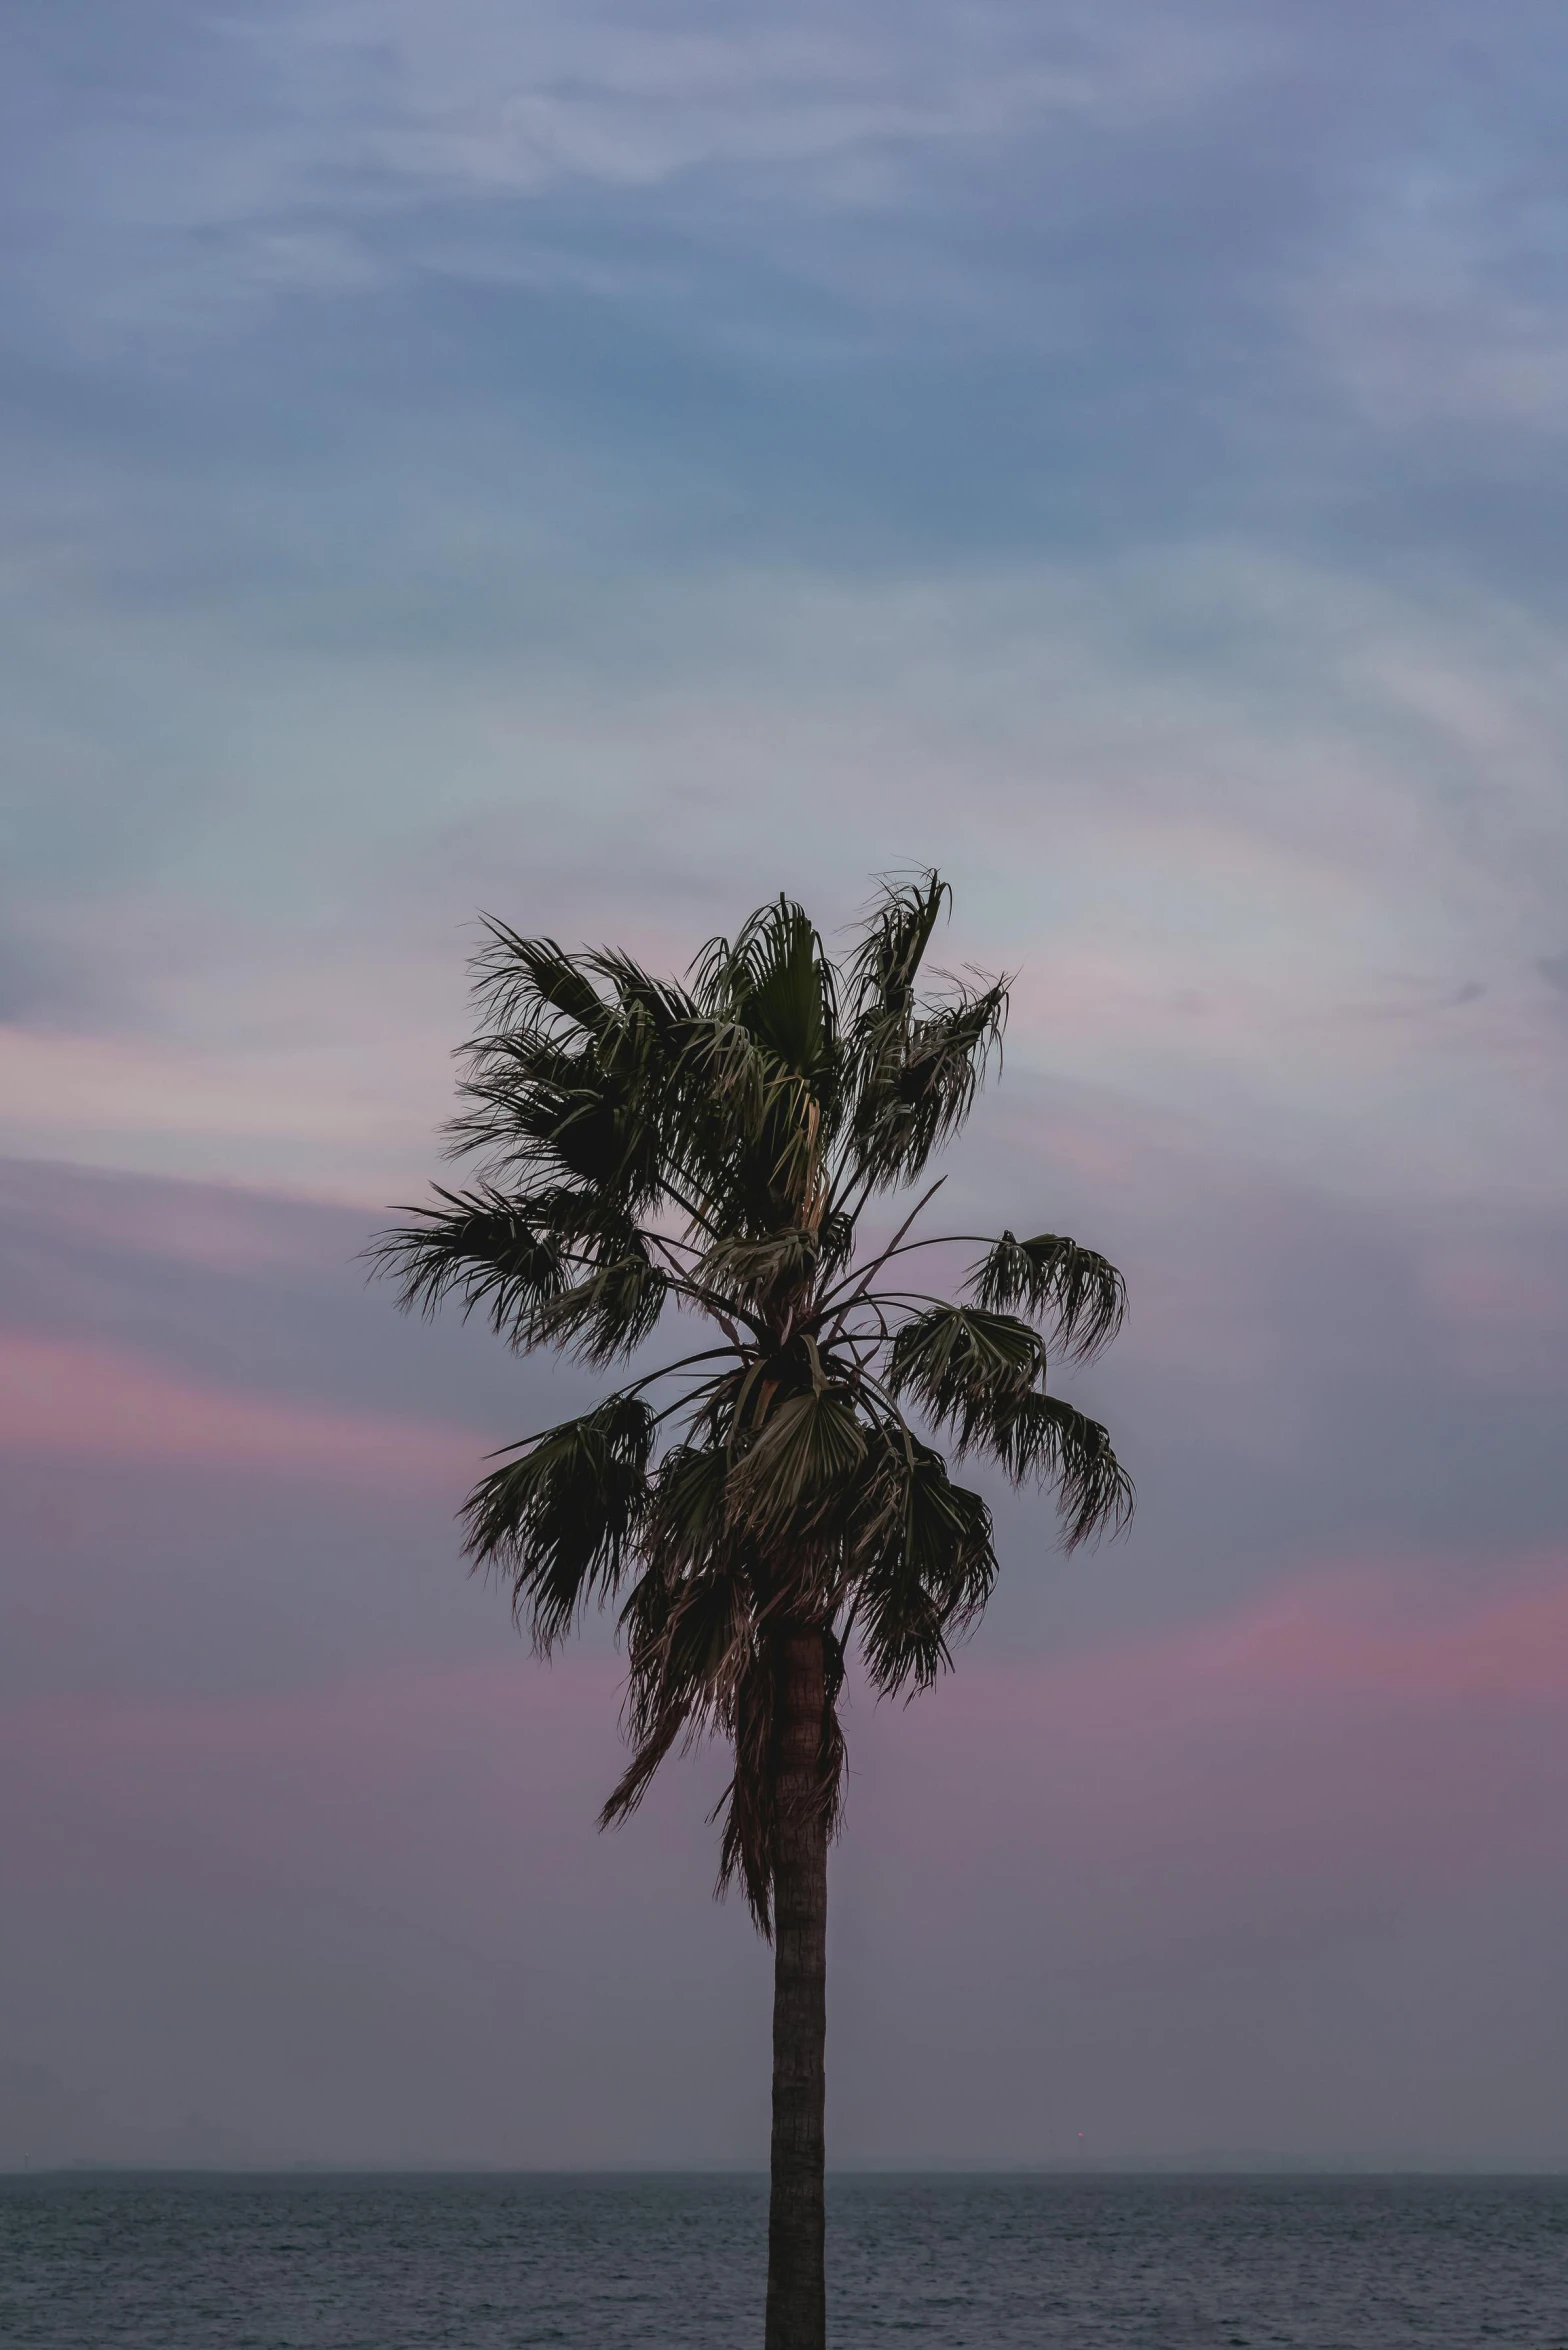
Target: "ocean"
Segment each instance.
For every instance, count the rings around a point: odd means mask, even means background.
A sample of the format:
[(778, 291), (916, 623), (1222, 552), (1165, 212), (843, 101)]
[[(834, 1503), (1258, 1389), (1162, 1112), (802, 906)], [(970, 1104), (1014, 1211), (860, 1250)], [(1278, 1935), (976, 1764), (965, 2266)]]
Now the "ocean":
[[(766, 2182), (753, 2176), (258, 2176), (53, 2173), (0, 2179), (0, 2341), (7, 2350), (528, 2350), (745, 2350), (761, 2341)], [(944, 2350), (1440, 2350), (1568, 2350), (1568, 2179), (1051, 2176), (839, 2176), (829, 2183), (830, 2342), (835, 2350), (940, 2344)]]

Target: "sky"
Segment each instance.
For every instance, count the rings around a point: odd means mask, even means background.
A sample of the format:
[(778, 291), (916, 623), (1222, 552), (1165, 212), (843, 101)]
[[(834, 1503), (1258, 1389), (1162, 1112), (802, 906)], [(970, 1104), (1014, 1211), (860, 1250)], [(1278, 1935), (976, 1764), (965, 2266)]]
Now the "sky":
[(630, 1828), (593, 1831), (619, 1763), (616, 1655), (604, 1625), (546, 1672), (460, 1562), (453, 1513), (484, 1451), (591, 1391), (580, 1373), (509, 1360), (481, 1332), (401, 1322), (358, 1258), (370, 1231), (437, 1173), (477, 915), (632, 949), (667, 970), (783, 888), (838, 936), (885, 871), (938, 864), (956, 893), (942, 959), (1016, 973), (1005, 1067), (950, 1161), (955, 1217), (1076, 1233), (1127, 1273), (1128, 1330), (1075, 1392), (1111, 1423), (1141, 1500), (1128, 1540), (1064, 1560), (1042, 1504), (998, 1496), (1004, 1582), (956, 1674), (907, 1710), (851, 1693), (849, 1818), (832, 1877), (829, 2155), (847, 2163), (1274, 2160), (1462, 2164), (1567, 2162), (1568, 1214), (1568, 308), (1563, 150), (1568, 24), (1542, 0), (798, 3), (559, 0), (13, 2), (0, 35), (0, 1749), (0, 2161), (757, 2164), (766, 2156), (768, 1963), (738, 1904), (713, 1905), (715, 1756), (674, 1767)]

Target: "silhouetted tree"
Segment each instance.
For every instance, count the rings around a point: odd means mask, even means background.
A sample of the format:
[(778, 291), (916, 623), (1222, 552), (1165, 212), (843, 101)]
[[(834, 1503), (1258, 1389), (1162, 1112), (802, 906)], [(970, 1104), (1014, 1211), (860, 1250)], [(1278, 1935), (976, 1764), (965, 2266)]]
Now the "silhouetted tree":
[[(886, 889), (837, 963), (800, 907), (782, 898), (703, 951), (682, 985), (652, 977), (621, 952), (568, 951), (492, 921), (475, 972), (483, 1029), (470, 1044), (451, 1150), (476, 1158), (473, 1188), (445, 1190), (377, 1244), (405, 1305), (431, 1312), (447, 1297), (484, 1312), (514, 1349), (557, 1348), (599, 1366), (639, 1355), (671, 1306), (707, 1323), (711, 1344), (632, 1378), (585, 1413), (519, 1442), (466, 1501), (467, 1551), (509, 1580), (515, 1612), (547, 1655), (592, 1603), (617, 1598), (629, 1660), (629, 1766), (603, 1809), (606, 1823), (629, 1815), (676, 1742), (720, 1735), (734, 1758), (722, 1810), (719, 1886), (737, 1881), (776, 1953), (767, 2350), (822, 2350), (826, 1852), (838, 1819), (844, 1749), (835, 1705), (852, 1643), (879, 1693), (930, 1685), (988, 1598), (998, 1569), (987, 1503), (952, 1479), (932, 1436), (1054, 1490), (1069, 1547), (1129, 1517), (1132, 1491), (1104, 1428), (1047, 1388), (1052, 1355), (1086, 1359), (1114, 1335), (1125, 1311), (1122, 1279), (1104, 1257), (1063, 1236), (910, 1236), (937, 1185), (922, 1190), (887, 1241), (862, 1247), (860, 1220), (875, 1200), (919, 1184), (936, 1149), (962, 1125), (1000, 1040), (1008, 998), (1003, 981), (919, 981), (947, 889), (935, 873)], [(912, 1255), (954, 1239), (980, 1247), (958, 1302), (905, 1287)]]

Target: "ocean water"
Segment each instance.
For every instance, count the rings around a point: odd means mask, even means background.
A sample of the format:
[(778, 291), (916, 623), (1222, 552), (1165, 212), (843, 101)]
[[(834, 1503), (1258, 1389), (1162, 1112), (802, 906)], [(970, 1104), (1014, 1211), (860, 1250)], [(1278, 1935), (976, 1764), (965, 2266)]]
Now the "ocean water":
[[(0, 2342), (9, 2350), (528, 2350), (741, 2350), (761, 2342), (766, 2183), (755, 2177), (48, 2176), (0, 2179)], [(942, 2344), (946, 2350), (1164, 2350), (1568, 2350), (1568, 2179), (1357, 2178), (843, 2177), (830, 2182), (830, 2342), (835, 2350)]]

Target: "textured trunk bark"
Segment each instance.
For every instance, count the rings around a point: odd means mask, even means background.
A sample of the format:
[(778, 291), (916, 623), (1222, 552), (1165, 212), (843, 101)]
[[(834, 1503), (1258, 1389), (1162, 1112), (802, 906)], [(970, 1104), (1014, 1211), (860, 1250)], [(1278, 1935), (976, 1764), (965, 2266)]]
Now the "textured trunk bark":
[(819, 1631), (801, 1629), (785, 1636), (778, 1736), (778, 1822), (774, 1909), (775, 1973), (769, 2261), (765, 2350), (825, 2350), (824, 2192), (825, 2000), (827, 1885), (827, 1826), (820, 1797), (826, 1702), (823, 1640)]

